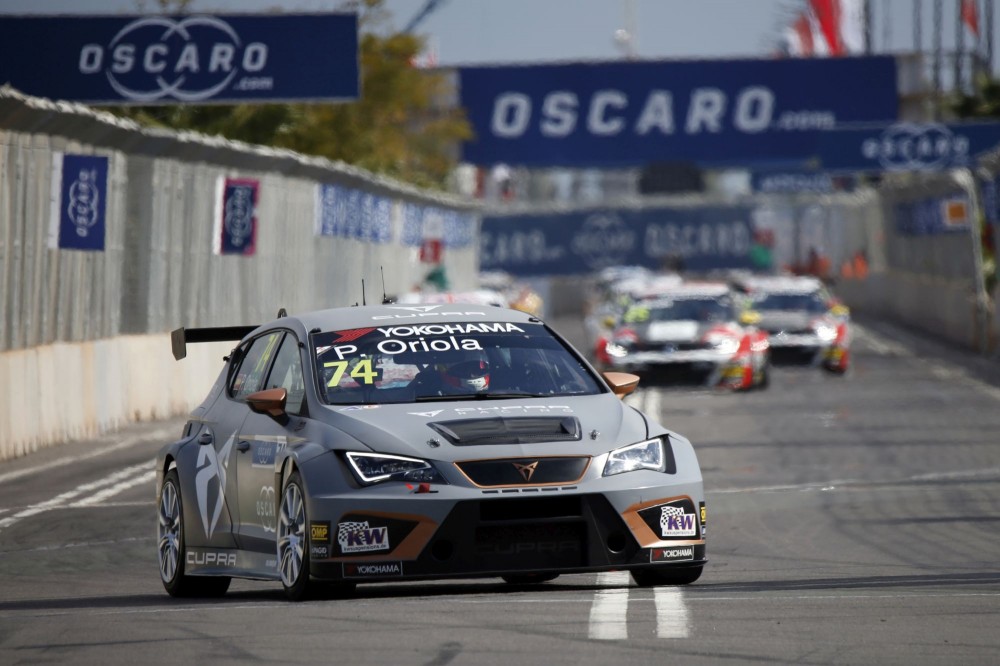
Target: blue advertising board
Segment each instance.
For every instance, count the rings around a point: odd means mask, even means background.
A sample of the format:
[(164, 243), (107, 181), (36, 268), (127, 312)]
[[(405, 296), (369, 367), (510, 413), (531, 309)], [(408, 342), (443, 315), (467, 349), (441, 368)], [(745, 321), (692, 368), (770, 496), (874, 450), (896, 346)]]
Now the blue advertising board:
[(357, 15), (343, 13), (323, 14), (143, 16), (5, 16), (0, 22), (0, 80), (29, 95), (93, 104), (235, 103), (257, 101), (327, 101), (356, 99), (359, 94)]
[(105, 250), (105, 216), (108, 193), (108, 158), (103, 156), (66, 154), (54, 153), (53, 158), (54, 194), (58, 193), (53, 211), (49, 246), (54, 248), (99, 251)]
[(251, 256), (255, 254), (257, 234), (257, 213), (260, 185), (258, 180), (246, 178), (220, 178), (216, 215), (214, 249), (216, 254), (232, 254)]
[(712, 206), (703, 208), (670, 208), (637, 210), (605, 209), (582, 212), (484, 217), (480, 236), (480, 268), (484, 271), (504, 271), (516, 276), (541, 276), (585, 274), (613, 265), (636, 265), (657, 269), (680, 262), (686, 270), (698, 271), (725, 268), (752, 268), (751, 251), (753, 243), (752, 208), (748, 206)]
[(531, 166), (624, 167), (659, 161), (688, 161), (704, 166), (746, 166), (766, 162), (808, 160), (814, 153), (818, 132), (845, 123), (896, 121), (898, 113), (896, 62), (891, 56), (849, 58), (704, 61), (643, 61), (459, 68), (460, 98), (476, 137), (463, 145), (463, 159), (476, 164), (504, 163)]
[(755, 171), (751, 173), (751, 189), (755, 192), (766, 194), (812, 193), (818, 194), (854, 190), (855, 182), (852, 176), (837, 175), (826, 172), (802, 171)]
[(1000, 123), (953, 123), (949, 124), (900, 122), (895, 124), (850, 128), (837, 128), (820, 134), (817, 154), (824, 170), (849, 172), (908, 171), (932, 171), (970, 165), (977, 155), (995, 149), (1000, 143)]

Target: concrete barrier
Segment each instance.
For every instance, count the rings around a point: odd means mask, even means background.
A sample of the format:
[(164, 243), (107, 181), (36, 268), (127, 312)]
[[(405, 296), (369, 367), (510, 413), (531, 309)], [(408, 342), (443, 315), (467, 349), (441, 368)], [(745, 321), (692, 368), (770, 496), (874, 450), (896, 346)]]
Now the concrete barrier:
[(0, 353), (0, 392), (8, 398), (0, 401), (0, 461), (22, 456), (49, 445), (98, 436), (131, 422), (154, 420), (187, 413), (201, 401), (223, 367), (222, 357), (235, 345), (231, 342), (190, 345), (187, 359), (175, 361), (172, 355), (169, 334), (129, 336), (77, 343), (60, 343)]

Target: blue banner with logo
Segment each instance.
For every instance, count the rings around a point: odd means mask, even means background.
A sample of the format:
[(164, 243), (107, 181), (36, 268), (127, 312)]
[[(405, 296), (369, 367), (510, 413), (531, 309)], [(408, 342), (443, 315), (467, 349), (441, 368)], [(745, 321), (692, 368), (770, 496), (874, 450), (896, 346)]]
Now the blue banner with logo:
[(752, 268), (751, 252), (754, 242), (751, 206), (713, 206), (702, 208), (672, 208), (633, 210), (611, 209), (555, 214), (484, 217), (480, 237), (480, 268), (484, 271), (505, 271), (517, 277), (586, 274), (609, 266), (638, 265), (657, 270), (666, 266), (695, 271), (729, 268)]
[(954, 123), (946, 124), (901, 122), (896, 124), (853, 128), (837, 128), (820, 135), (817, 152), (823, 169), (834, 171), (876, 172), (881, 171), (932, 171), (971, 165), (977, 155), (993, 150), (1000, 144), (1000, 123)]
[(105, 215), (108, 192), (108, 158), (101, 156), (66, 154), (54, 153), (53, 158), (53, 201), (52, 220), (49, 246), (55, 248), (101, 251), (105, 250)]
[(370, 242), (385, 243), (390, 241), (392, 236), (392, 200), (375, 194), (332, 184), (317, 184), (316, 227), (316, 235), (345, 237)]
[(218, 103), (351, 100), (359, 97), (357, 15), (342, 13), (305, 14), (146, 16), (4, 16), (0, 23), (0, 80), (26, 93), (49, 98), (95, 104), (143, 104)]
[(933, 235), (954, 232), (967, 233), (972, 220), (972, 211), (971, 202), (965, 193), (944, 197), (934, 197), (911, 202), (903, 202), (895, 204), (894, 211), (897, 232), (904, 235)]
[(256, 252), (257, 208), (259, 200), (259, 182), (253, 179), (239, 178), (221, 178), (220, 182), (215, 221), (215, 254), (236, 254), (250, 256)]
[(704, 61), (641, 61), (459, 68), (460, 98), (477, 137), (463, 145), (463, 160), (477, 164), (503, 163), (532, 166), (623, 167), (658, 161), (688, 161), (704, 166), (806, 161), (813, 153), (818, 132), (844, 123), (896, 121), (898, 113), (896, 62), (891, 56), (853, 58)]
[(838, 175), (826, 172), (798, 171), (756, 171), (751, 174), (751, 189), (755, 192), (767, 194), (812, 193), (822, 194), (838, 191), (852, 191), (856, 184), (853, 176), (845, 175)]

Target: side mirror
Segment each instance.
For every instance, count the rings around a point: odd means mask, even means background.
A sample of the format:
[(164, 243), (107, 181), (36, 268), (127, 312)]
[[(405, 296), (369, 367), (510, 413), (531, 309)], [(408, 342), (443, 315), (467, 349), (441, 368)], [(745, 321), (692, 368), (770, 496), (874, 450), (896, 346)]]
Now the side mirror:
[(611, 387), (616, 396), (622, 399), (634, 391), (637, 387), (641, 378), (636, 375), (627, 373), (607, 371), (601, 374)]
[(267, 415), (279, 421), (287, 419), (286, 405), (287, 397), (287, 392), (285, 388), (274, 388), (256, 392), (247, 396), (247, 402), (249, 407), (253, 412)]
[(744, 325), (755, 325), (761, 322), (762, 317), (759, 312), (752, 310), (744, 310), (739, 317), (739, 322)]

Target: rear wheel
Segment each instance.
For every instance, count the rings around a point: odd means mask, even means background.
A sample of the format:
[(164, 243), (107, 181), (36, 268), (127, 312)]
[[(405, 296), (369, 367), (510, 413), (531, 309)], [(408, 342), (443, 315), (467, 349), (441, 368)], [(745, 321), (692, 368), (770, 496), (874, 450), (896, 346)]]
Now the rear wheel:
[(307, 518), (302, 481), (298, 472), (293, 472), (284, 486), (279, 512), (277, 535), (277, 556), (282, 585), (289, 599), (297, 601), (308, 598), (312, 590), (309, 571), (309, 550), (307, 534)]
[(501, 576), (506, 583), (513, 585), (531, 585), (544, 583), (555, 579), (560, 575), (556, 573), (529, 573), (525, 574), (512, 574)]
[(631, 575), (636, 584), (643, 587), (674, 585), (686, 585), (695, 582), (702, 574), (703, 566), (675, 568), (645, 568), (632, 570)]
[(173, 597), (213, 597), (222, 595), (227, 591), (232, 578), (224, 577), (190, 576), (185, 574), (185, 564), (186, 554), (182, 506), (179, 479), (176, 469), (171, 469), (166, 475), (160, 491), (158, 507), (158, 555), (161, 580), (166, 590)]

